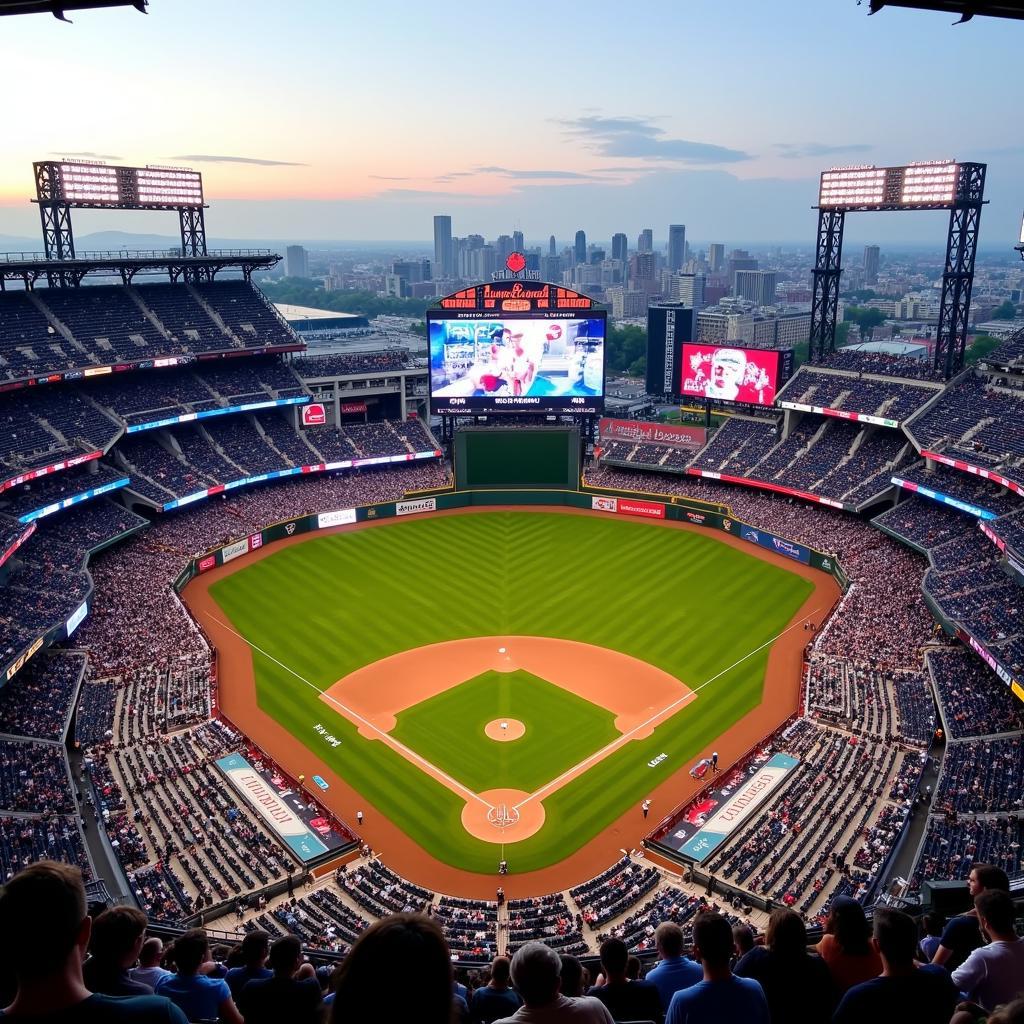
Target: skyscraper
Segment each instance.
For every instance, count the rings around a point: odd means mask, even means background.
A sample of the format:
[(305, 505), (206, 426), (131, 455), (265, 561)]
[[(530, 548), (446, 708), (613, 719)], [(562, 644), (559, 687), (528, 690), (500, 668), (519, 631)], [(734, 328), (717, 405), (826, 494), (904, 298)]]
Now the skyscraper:
[(581, 229), (575, 233), (574, 252), (574, 256), (576, 264), (582, 264), (586, 262), (587, 248), (585, 231)]
[(612, 235), (612, 259), (621, 261), (625, 263), (627, 256), (627, 236), (622, 232)]
[(864, 279), (866, 284), (876, 284), (878, 280), (878, 275), (880, 255), (880, 248), (876, 245), (869, 245), (864, 248), (863, 264), (864, 274)]
[(686, 259), (685, 225), (679, 224), (670, 224), (669, 229), (668, 254), (668, 268), (670, 272), (675, 273), (681, 270)]
[(552, 234), (549, 239), (549, 248), (548, 255), (553, 257), (557, 255), (556, 240), (554, 235)]
[(524, 235), (522, 231), (518, 230), (513, 232), (512, 239), (513, 251), (523, 252), (525, 247), (524, 242)]
[(447, 215), (438, 215), (433, 218), (434, 228), (434, 278), (444, 280), (453, 277), (452, 256), (452, 246), (451, 217)]
[(306, 249), (298, 244), (286, 247), (285, 260), (285, 273), (286, 277), (308, 278), (308, 255)]
[(711, 243), (709, 246), (708, 260), (710, 273), (718, 273), (723, 270), (725, 262), (725, 246), (721, 243)]
[(653, 252), (653, 229), (649, 228), (645, 228), (641, 232), (638, 237), (637, 251), (641, 253)]
[(759, 306), (766, 306), (775, 304), (776, 278), (776, 271), (748, 270), (736, 270), (735, 274), (734, 295), (754, 303)]

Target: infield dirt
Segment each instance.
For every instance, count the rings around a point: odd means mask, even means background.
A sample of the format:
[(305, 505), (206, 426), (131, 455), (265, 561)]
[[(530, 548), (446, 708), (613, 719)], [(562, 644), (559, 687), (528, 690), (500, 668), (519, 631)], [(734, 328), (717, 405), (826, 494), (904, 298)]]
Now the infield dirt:
[[(605, 829), (559, 863), (537, 870), (498, 878), (496, 855), (494, 875), (457, 869), (429, 855), (403, 832), (400, 823), (390, 821), (305, 745), (258, 707), (251, 648), (222, 618), (223, 614), (208, 591), (216, 580), (288, 546), (329, 533), (388, 527), (387, 520), (333, 528), (313, 535), (288, 538), (198, 577), (183, 591), (183, 599), (218, 651), (218, 703), (220, 712), (291, 775), (320, 773), (331, 788), (315, 797), (345, 821), (359, 805), (367, 813), (357, 832), (398, 873), (433, 890), (471, 898), (492, 899), (500, 880), (509, 899), (540, 895), (575, 886), (600, 873), (654, 829), (662, 817), (695, 794), (703, 784), (690, 778), (685, 764), (649, 793), (653, 814), (645, 821), (639, 806), (621, 815)], [(800, 675), (807, 634), (798, 628), (785, 631), (769, 650), (762, 702), (719, 736), (715, 745), (724, 771), (799, 709)], [(841, 596), (837, 583), (828, 575), (727, 534), (717, 533), (716, 540), (808, 579), (815, 588), (790, 621), (810, 620), (819, 628)], [(501, 510), (520, 511), (517, 507), (498, 506), (426, 514), (430, 516), (479, 515)], [(535, 511), (586, 516), (614, 514), (538, 506)], [(707, 529), (670, 521), (651, 528), (676, 529), (707, 535)], [(521, 806), (520, 815), (535, 805), (542, 810), (539, 800)], [(393, 720), (396, 707), (378, 709)], [(468, 665), (462, 679), (473, 675), (476, 669)]]

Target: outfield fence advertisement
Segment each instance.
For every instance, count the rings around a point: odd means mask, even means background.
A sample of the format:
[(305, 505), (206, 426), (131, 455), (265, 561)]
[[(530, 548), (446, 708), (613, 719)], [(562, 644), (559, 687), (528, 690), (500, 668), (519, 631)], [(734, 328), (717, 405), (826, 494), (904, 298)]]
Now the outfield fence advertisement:
[(740, 524), (740, 538), (805, 564), (810, 564), (810, 550), (804, 546), (755, 528), (746, 524)]
[(260, 764), (255, 766), (240, 754), (234, 753), (216, 760), (217, 766), (231, 784), (297, 857), (305, 863), (317, 860), (324, 855), (350, 845), (351, 841), (333, 829), (330, 821), (314, 805), (306, 803), (303, 795), (291, 788), (284, 777)]
[(688, 806), (671, 831), (657, 842), (661, 845), (698, 864), (707, 858), (771, 796), (799, 764), (798, 759), (784, 753), (758, 755), (753, 762), (733, 771), (720, 783), (706, 790)]
[(615, 497), (599, 495), (592, 497), (591, 506), (593, 510), (649, 518), (666, 519), (666, 506), (662, 503), (624, 497)]
[(694, 452), (705, 445), (708, 433), (704, 427), (669, 424), (657, 422), (603, 418), (600, 421), (600, 436), (603, 440), (639, 443), (653, 443)]

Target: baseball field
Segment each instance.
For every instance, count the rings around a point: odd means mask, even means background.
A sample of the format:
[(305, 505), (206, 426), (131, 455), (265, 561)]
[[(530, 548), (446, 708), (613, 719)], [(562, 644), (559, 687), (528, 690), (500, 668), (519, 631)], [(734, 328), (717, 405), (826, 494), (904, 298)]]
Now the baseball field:
[[(684, 771), (762, 702), (771, 650), (784, 638), (797, 643), (805, 615), (821, 620), (832, 598), (814, 594), (819, 574), (706, 532), (600, 514), (565, 514), (550, 510), (489, 510), (398, 519), (290, 541), (218, 570), (202, 582), (210, 600), (190, 604), (222, 652), (221, 688), (226, 699), (250, 661), (259, 711), (296, 740), (281, 757), (291, 772), (342, 780), (321, 798), (348, 822), (364, 809), (369, 825), (386, 818), (433, 860), (465, 872), (492, 874), (501, 855), (514, 873), (537, 871), (569, 857), (669, 780), (689, 780)], [(244, 653), (225, 663), (224, 645), (232, 642)]]

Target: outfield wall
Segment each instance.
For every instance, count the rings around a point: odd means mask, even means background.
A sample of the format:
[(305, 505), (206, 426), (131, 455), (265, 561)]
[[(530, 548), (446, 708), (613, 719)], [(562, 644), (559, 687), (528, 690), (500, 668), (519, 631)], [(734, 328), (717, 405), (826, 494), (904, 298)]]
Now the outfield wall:
[(459, 508), (515, 505), (528, 506), (564, 506), (647, 519), (678, 521), (721, 531), (833, 576), (845, 592), (849, 580), (834, 557), (760, 529), (731, 516), (727, 507), (673, 496), (660, 500), (630, 492), (601, 489), (600, 493), (558, 490), (515, 490), (453, 491), (429, 497), (314, 513), (280, 521), (192, 559), (180, 572), (173, 585), (178, 593), (196, 576), (281, 539), (331, 527)]

